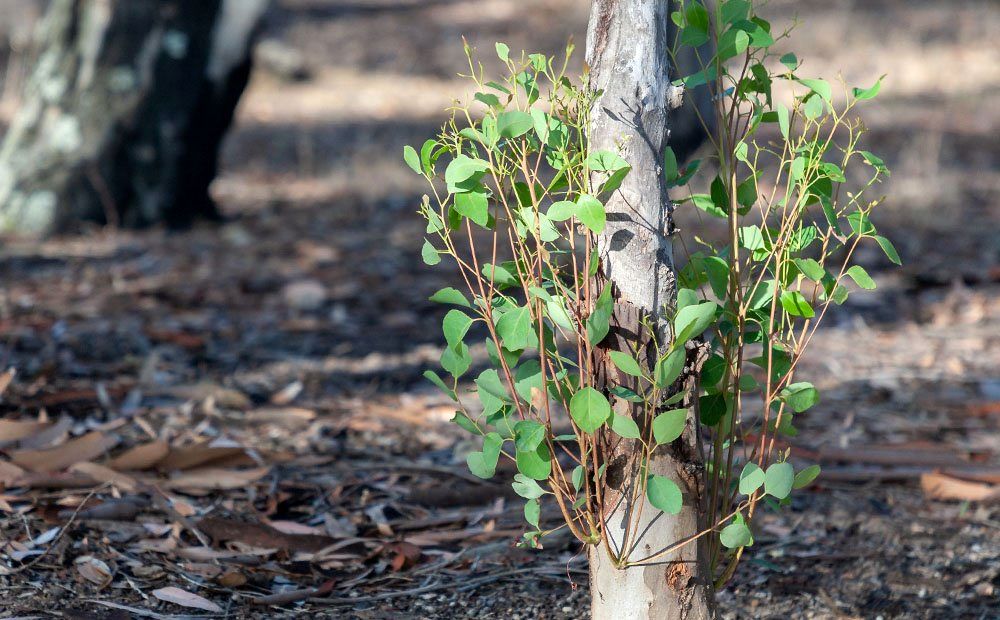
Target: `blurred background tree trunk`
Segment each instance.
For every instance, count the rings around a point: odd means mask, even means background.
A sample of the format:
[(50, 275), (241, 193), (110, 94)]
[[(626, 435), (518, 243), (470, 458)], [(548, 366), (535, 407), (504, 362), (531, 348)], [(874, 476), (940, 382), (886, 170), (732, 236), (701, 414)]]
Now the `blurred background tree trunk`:
[(219, 147), (249, 76), (252, 42), (269, 0), (53, 0), (35, 35), (35, 61), (18, 109), (0, 151), (0, 230), (41, 235), (70, 229), (85, 221), (133, 227), (162, 223), (179, 227), (200, 218), (215, 218), (219, 215), (207, 189), (216, 172)]

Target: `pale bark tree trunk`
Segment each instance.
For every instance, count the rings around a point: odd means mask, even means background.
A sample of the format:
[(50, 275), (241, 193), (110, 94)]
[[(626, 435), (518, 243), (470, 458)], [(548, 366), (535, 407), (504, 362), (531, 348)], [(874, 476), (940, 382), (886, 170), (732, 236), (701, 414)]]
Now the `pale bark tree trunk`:
[[(620, 376), (606, 356), (608, 350), (627, 350), (636, 345), (654, 355), (640, 320), (651, 316), (661, 343), (669, 341), (667, 310), (676, 303), (676, 277), (670, 237), (673, 231), (672, 210), (662, 172), (662, 158), (671, 127), (670, 109), (676, 107), (680, 93), (670, 86), (670, 63), (666, 48), (671, 32), (668, 3), (661, 0), (594, 0), (588, 33), (587, 52), (592, 87), (604, 91), (591, 112), (590, 148), (620, 150), (633, 169), (621, 187), (606, 203), (609, 224), (597, 242), (601, 260), (601, 276), (612, 288), (616, 306), (611, 332), (596, 352), (598, 367), (608, 383), (629, 385), (628, 377)], [(613, 566), (602, 545), (590, 548), (592, 615), (599, 620), (709, 618), (713, 616), (712, 591), (704, 561), (704, 546), (694, 542), (649, 564), (621, 570)], [(671, 445), (658, 448), (649, 464), (649, 473), (665, 476), (676, 482), (684, 494), (684, 507), (677, 516), (658, 512), (643, 498), (633, 506), (624, 499), (632, 484), (639, 484), (639, 454), (634, 441), (608, 436), (604, 447), (608, 482), (605, 516), (612, 548), (621, 548), (624, 521), (641, 509), (640, 537), (629, 559), (636, 562), (699, 532), (700, 468), (693, 421), (690, 417), (687, 431)], [(615, 412), (630, 415), (634, 413), (628, 402), (617, 400)]]
[(199, 217), (215, 217), (217, 212), (207, 190), (216, 172), (219, 146), (249, 76), (251, 42), (269, 0), (54, 0), (36, 32), (37, 57), (20, 105), (0, 151), (0, 230), (44, 234), (73, 227), (83, 220), (137, 227), (162, 222), (181, 226)]

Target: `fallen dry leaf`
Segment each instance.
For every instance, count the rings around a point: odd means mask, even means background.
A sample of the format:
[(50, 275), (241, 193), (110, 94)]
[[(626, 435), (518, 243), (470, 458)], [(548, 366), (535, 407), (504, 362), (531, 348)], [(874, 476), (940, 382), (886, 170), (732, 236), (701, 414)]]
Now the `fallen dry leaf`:
[(79, 473), (89, 476), (99, 483), (109, 483), (123, 491), (130, 493), (137, 489), (137, 481), (133, 478), (105, 466), (90, 462), (80, 462), (72, 465), (69, 469), (70, 472)]
[(151, 468), (167, 456), (170, 450), (168, 444), (160, 439), (152, 442), (136, 446), (127, 450), (109, 462), (109, 466), (113, 469), (120, 471), (141, 470)]
[(230, 569), (225, 572), (216, 578), (216, 582), (224, 587), (233, 588), (240, 587), (246, 584), (248, 582), (246, 575), (239, 571), (234, 569)]
[(33, 435), (50, 426), (47, 422), (29, 421), (0, 420), (0, 444), (4, 444), (14, 442)]
[(422, 556), (421, 548), (414, 544), (404, 541), (389, 544), (384, 550), (394, 555), (391, 564), (393, 570), (398, 571), (407, 569), (417, 564)]
[(4, 461), (0, 461), (0, 485), (7, 487), (14, 486), (14, 483), (23, 477), (25, 473), (23, 469), (12, 463)]
[(243, 487), (260, 479), (269, 472), (269, 467), (264, 467), (246, 470), (230, 470), (214, 468), (203, 468), (189, 471), (164, 482), (162, 486), (166, 488), (177, 489), (222, 490)]
[(991, 485), (979, 482), (972, 482), (939, 473), (926, 473), (921, 476), (921, 487), (926, 495), (932, 499), (989, 502), (1000, 501), (1000, 486)]
[(71, 440), (60, 446), (43, 450), (24, 450), (11, 453), (12, 461), (23, 468), (36, 472), (51, 472), (61, 470), (76, 463), (93, 460), (118, 443), (119, 439), (116, 435), (108, 435), (98, 432), (91, 432), (81, 437)]
[(114, 574), (111, 568), (104, 562), (92, 556), (87, 555), (76, 558), (74, 565), (82, 577), (88, 581), (97, 585), (102, 589), (112, 582)]
[(0, 375), (0, 395), (1, 397), (13, 380), (16, 374), (16, 370), (12, 367), (13, 368), (9, 368)]
[(244, 454), (246, 450), (240, 446), (213, 447), (206, 443), (180, 448), (171, 448), (168, 454), (157, 463), (157, 468), (163, 471), (185, 470), (200, 466), (223, 459)]
[(220, 613), (224, 611), (220, 606), (196, 594), (181, 589), (176, 587), (166, 587), (151, 591), (151, 594), (156, 598), (162, 601), (173, 603), (184, 607), (193, 608), (216, 613)]
[(234, 541), (262, 548), (277, 548), (292, 551), (303, 551), (314, 552), (324, 548), (334, 543), (334, 539), (324, 535), (308, 534), (287, 534), (267, 525), (256, 523), (250, 523), (212, 517), (207, 517), (198, 521), (197, 525), (198, 529), (217, 541)]

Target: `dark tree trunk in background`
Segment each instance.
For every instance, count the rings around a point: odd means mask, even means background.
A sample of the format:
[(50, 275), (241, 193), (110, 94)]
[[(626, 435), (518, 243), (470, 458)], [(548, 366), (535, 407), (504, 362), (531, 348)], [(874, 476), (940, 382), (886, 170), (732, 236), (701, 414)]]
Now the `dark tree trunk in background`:
[(200, 217), (214, 218), (218, 215), (207, 189), (216, 172), (219, 146), (249, 76), (251, 43), (269, 0), (54, 0), (36, 32), (36, 60), (20, 106), (0, 150), (0, 230), (40, 234), (70, 229), (83, 220), (137, 227), (161, 222), (182, 226)]

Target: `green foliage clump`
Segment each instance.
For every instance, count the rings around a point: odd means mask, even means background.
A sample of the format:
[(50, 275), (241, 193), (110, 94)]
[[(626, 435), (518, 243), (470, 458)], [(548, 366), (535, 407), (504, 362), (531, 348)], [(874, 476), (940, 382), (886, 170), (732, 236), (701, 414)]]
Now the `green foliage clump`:
[[(446, 345), (440, 360), (445, 376), (429, 370), (426, 376), (456, 403), (455, 424), (482, 438), (482, 449), (468, 455), (468, 466), (477, 477), (492, 478), (501, 456), (516, 463), (513, 489), (525, 499), (526, 545), (540, 545), (540, 502), (554, 501), (573, 535), (587, 544), (603, 544), (619, 567), (653, 562), (689, 540), (640, 560), (631, 559), (642, 533), (628, 523), (625, 549), (612, 549), (605, 535), (606, 458), (609, 438), (633, 442), (641, 472), (652, 455), (687, 434), (705, 456), (702, 519), (714, 536), (710, 545), (716, 584), (725, 583), (753, 538), (750, 525), (759, 502), (779, 508), (820, 473), (816, 465), (795, 472), (778, 437), (797, 435), (796, 419), (820, 400), (814, 385), (796, 379), (798, 363), (830, 306), (844, 303), (852, 288), (873, 289), (876, 283), (852, 258), (861, 243), (876, 243), (893, 263), (900, 260), (890, 241), (877, 231), (869, 216), (880, 200), (868, 198), (869, 190), (889, 173), (879, 156), (858, 148), (864, 125), (850, 116), (857, 102), (875, 97), (881, 85), (838, 91), (827, 81), (802, 75), (796, 55), (772, 51), (789, 33), (776, 34), (748, 0), (686, 1), (672, 16), (679, 33), (673, 54), (714, 41), (715, 56), (701, 59), (701, 70), (677, 80), (676, 86), (709, 88), (716, 119), (701, 119), (710, 128), (711, 156), (681, 163), (667, 147), (662, 169), (675, 201), (725, 222), (725, 243), (680, 238), (686, 254), (676, 301), (662, 310), (670, 322), (670, 338), (661, 342), (647, 319), (651, 350), (610, 350), (606, 342), (614, 307), (611, 287), (597, 277), (602, 265), (594, 243), (608, 221), (604, 205), (632, 169), (619, 152), (589, 149), (588, 112), (601, 94), (565, 74), (572, 46), (560, 62), (540, 54), (513, 56), (505, 44), (495, 46), (505, 76), (489, 81), (467, 46), (473, 100), (454, 106), (453, 116), (436, 138), (403, 150), (406, 164), (430, 183), (419, 212), (428, 221), (422, 259), (431, 266), (449, 258), (464, 289), (444, 288), (430, 299), (451, 306), (442, 324)], [(674, 479), (644, 474), (628, 493), (667, 514), (679, 514), (685, 500)], [(473, 378), (475, 334), (486, 334), (483, 350), (490, 366)], [(478, 404), (459, 397), (470, 378)], [(601, 374), (606, 359), (616, 368), (611, 386)], [(703, 182), (707, 194), (688, 189)]]

